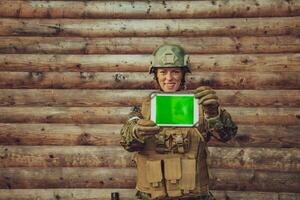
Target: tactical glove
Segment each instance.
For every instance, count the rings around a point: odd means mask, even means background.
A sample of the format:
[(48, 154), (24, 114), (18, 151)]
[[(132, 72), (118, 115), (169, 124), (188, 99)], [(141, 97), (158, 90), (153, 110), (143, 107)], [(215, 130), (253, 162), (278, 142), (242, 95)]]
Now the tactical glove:
[(160, 128), (159, 126), (158, 126), (152, 121), (151, 120), (139, 119), (133, 130), (134, 130), (135, 135), (139, 138), (145, 138), (143, 137), (154, 135), (158, 133)]
[(205, 114), (207, 118), (215, 117), (219, 115), (219, 106), (218, 97), (216, 96), (216, 92), (211, 88), (207, 86), (200, 86), (202, 87), (198, 87), (194, 92), (195, 94), (195, 98), (198, 98), (199, 100), (199, 104), (202, 105), (203, 105), (203, 109)]

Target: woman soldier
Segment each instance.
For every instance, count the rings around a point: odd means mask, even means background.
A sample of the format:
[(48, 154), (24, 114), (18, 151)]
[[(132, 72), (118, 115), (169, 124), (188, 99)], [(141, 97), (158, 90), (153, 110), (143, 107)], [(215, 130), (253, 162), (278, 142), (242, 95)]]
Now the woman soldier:
[[(160, 127), (150, 120), (150, 96), (145, 98), (140, 109), (135, 109), (130, 113), (129, 118), (121, 130), (121, 145), (128, 151), (135, 152), (134, 157), (137, 167), (137, 181), (136, 185), (137, 193), (137, 197), (144, 200), (153, 199), (179, 199), (202, 200), (215, 200), (209, 190), (209, 178), (207, 164), (207, 143), (212, 135), (222, 142), (226, 142), (236, 135), (237, 127), (231, 118), (230, 114), (224, 109), (220, 108), (217, 95), (214, 90), (206, 86), (201, 86), (194, 91), (195, 97), (199, 99), (199, 126), (195, 127)], [(153, 52), (150, 73), (153, 74), (160, 88), (160, 92), (169, 93), (179, 92), (185, 90), (185, 77), (186, 73), (190, 72), (189, 65), (189, 60), (183, 48), (177, 45), (162, 45)]]

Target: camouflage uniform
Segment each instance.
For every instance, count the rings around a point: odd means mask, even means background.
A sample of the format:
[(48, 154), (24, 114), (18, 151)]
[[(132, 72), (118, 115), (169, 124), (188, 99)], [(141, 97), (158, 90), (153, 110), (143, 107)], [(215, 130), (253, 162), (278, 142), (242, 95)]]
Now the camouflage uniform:
[[(209, 88), (201, 88), (195, 96), (200, 96), (199, 117), (199, 126), (187, 128), (177, 127), (161, 127), (155, 135), (145, 136), (141, 136), (136, 133), (136, 128), (141, 119), (150, 120), (150, 96), (146, 97), (143, 101), (141, 108), (137, 107), (130, 113), (127, 121), (121, 129), (121, 144), (128, 152), (135, 152), (134, 159), (137, 164), (137, 197), (144, 200), (153, 199), (175, 199), (182, 200), (186, 199), (193, 200), (215, 200), (209, 191), (208, 184), (209, 179), (207, 163), (208, 150), (207, 149), (207, 143), (212, 135), (222, 142), (226, 142), (236, 135), (237, 127), (231, 118), (230, 114), (224, 109), (220, 108), (216, 100), (215, 92)], [(171, 51), (167, 49), (168, 56), (172, 55)], [(187, 59), (185, 55), (183, 60), (186, 64)], [(174, 49), (178, 50), (177, 45)], [(182, 62), (180, 66), (184, 66)], [(176, 61), (181, 60), (176, 58)], [(211, 115), (207, 114), (214, 113)]]

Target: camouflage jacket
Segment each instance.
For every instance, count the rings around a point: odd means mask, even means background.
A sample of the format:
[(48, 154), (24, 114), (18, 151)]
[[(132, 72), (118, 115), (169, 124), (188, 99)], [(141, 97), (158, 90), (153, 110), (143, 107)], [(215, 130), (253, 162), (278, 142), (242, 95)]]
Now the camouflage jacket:
[[(237, 131), (237, 126), (232, 120), (230, 115), (225, 109), (221, 108), (219, 116), (212, 119), (208, 119), (208, 120), (204, 118), (202, 126), (202, 130), (200, 132), (202, 133), (205, 140), (207, 143), (211, 137), (215, 137), (218, 140), (222, 142), (226, 142), (236, 135)], [(145, 119), (139, 107), (135, 107), (129, 115), (128, 119), (123, 126), (120, 132), (121, 136), (121, 144), (126, 150), (130, 152), (137, 151), (142, 151), (144, 147), (145, 142), (143, 138), (137, 137), (133, 130), (134, 126), (135, 126), (139, 118), (141, 119)], [(143, 105), (147, 102), (146, 98), (143, 102)]]

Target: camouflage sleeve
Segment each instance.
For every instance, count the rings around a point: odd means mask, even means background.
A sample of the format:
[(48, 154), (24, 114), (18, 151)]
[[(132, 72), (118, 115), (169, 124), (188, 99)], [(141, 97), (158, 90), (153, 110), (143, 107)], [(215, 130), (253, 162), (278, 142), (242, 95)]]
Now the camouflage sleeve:
[(226, 142), (228, 141), (236, 135), (238, 127), (236, 125), (233, 121), (229, 113), (224, 109), (220, 109), (220, 115), (216, 117), (208, 119), (206, 119), (206, 124), (207, 130), (209, 134), (222, 142)]
[(130, 152), (143, 150), (144, 146), (144, 142), (142, 138), (137, 137), (137, 136), (134, 131), (134, 127), (139, 119), (143, 118), (142, 117), (141, 113), (137, 109), (135, 106), (135, 110), (129, 114), (129, 118), (128, 119), (121, 129), (120, 133), (121, 137), (121, 141), (120, 143), (124, 148), (126, 150)]

